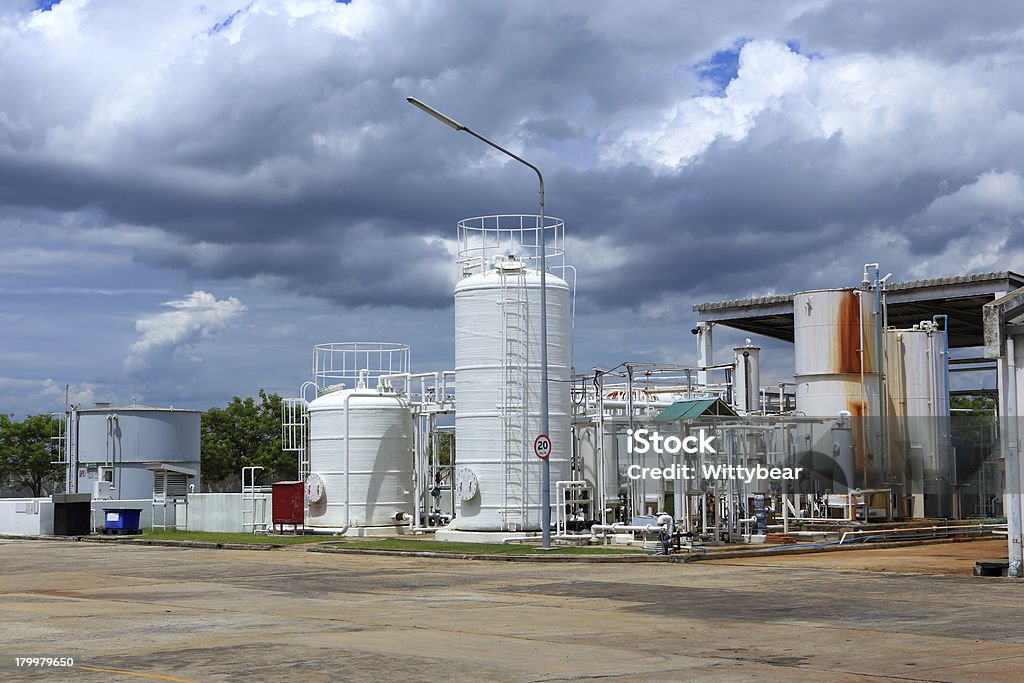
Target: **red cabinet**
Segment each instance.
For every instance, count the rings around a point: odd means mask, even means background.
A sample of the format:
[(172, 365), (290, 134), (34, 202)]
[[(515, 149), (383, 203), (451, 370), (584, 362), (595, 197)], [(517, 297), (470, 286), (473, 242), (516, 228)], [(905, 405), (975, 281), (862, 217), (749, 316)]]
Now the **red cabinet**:
[(293, 531), (304, 530), (304, 486), (302, 481), (286, 481), (272, 483), (272, 522), (275, 532), (279, 526), (289, 525), (293, 526)]

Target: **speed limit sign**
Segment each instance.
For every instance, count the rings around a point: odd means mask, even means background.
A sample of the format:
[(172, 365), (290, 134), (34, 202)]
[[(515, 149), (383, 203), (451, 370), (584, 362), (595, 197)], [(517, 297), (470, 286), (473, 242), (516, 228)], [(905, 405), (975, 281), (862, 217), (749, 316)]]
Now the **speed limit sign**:
[(552, 449), (551, 439), (546, 434), (542, 434), (537, 436), (534, 443), (534, 450), (537, 457), (544, 460), (548, 459)]

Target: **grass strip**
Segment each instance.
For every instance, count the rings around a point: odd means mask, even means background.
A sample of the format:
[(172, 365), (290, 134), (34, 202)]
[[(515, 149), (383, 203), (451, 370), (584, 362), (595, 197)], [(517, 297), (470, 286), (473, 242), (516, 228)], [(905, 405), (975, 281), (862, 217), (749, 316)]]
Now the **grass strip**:
[(477, 543), (389, 538), (385, 539), (337, 541), (333, 545), (343, 548), (421, 552), (443, 552), (468, 554), (531, 554), (542, 553), (565, 554), (623, 554), (644, 552), (638, 549), (602, 546), (556, 546), (552, 549), (545, 551), (539, 548), (540, 542), (536, 544), (509, 544)]

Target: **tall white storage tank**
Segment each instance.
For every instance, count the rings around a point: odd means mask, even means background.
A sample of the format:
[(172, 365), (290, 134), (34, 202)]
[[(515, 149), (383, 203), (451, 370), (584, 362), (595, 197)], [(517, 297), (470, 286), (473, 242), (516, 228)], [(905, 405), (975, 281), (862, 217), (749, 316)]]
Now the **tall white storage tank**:
[(363, 387), (327, 391), (308, 405), (310, 475), (307, 481), (307, 525), (311, 527), (337, 529), (352, 526), (381, 526), (398, 524), (402, 513), (413, 514), (413, 422), (407, 402), (395, 395)]
[[(483, 531), (532, 531), (540, 529), (542, 517), (542, 463), (533, 452), (534, 438), (542, 432), (541, 414), (540, 273), (536, 268), (540, 229), (523, 224), (526, 216), (502, 216), (460, 221), (462, 279), (455, 286), (456, 458), (458, 485), (458, 505), (451, 529)], [(567, 478), (571, 453), (571, 414), (570, 391), (571, 357), (571, 300), (569, 283), (550, 272), (546, 275), (549, 391), (550, 483), (550, 501), (556, 503), (556, 482)], [(550, 267), (562, 266), (562, 221), (548, 218)], [(504, 228), (511, 222), (519, 221), (518, 228)]]

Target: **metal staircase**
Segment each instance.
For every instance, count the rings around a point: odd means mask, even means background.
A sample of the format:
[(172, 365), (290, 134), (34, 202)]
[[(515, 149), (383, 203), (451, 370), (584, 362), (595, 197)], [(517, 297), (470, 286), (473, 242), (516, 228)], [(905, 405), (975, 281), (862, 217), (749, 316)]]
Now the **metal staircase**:
[(501, 389), (499, 409), (502, 426), (502, 467), (504, 499), (502, 513), (506, 530), (515, 531), (525, 527), (528, 506), (526, 501), (529, 440), (528, 426), (529, 376), (529, 301), (524, 268), (501, 268), (502, 284), (499, 303), (502, 313), (502, 331), (503, 385)]

